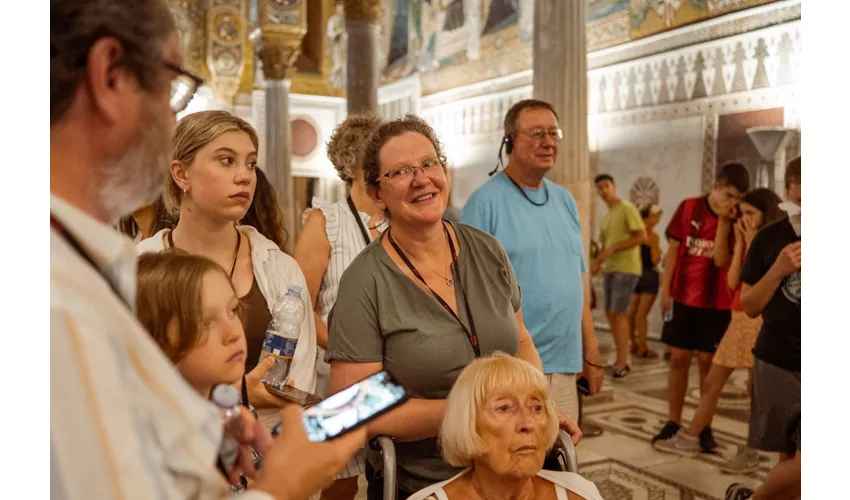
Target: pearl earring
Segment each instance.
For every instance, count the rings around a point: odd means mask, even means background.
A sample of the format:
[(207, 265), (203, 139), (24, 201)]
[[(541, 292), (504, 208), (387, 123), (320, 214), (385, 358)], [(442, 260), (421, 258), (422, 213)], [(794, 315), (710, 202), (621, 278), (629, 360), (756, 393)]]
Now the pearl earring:
[(184, 193), (188, 193), (189, 189), (188, 185), (186, 186), (184, 186), (183, 189)]

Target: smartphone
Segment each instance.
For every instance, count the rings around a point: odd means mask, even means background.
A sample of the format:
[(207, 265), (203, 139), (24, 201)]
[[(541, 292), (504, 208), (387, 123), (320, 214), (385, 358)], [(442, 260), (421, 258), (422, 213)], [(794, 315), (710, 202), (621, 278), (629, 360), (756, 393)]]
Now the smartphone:
[(591, 395), (590, 394), (589, 380), (586, 377), (579, 377), (576, 382), (577, 390), (580, 395), (587, 396)]
[(284, 384), (280, 386), (263, 381), (264, 386), (268, 392), (291, 402), (304, 406), (311, 406), (320, 402), (321, 398), (313, 394)]
[[(357, 428), (406, 402), (408, 397), (404, 388), (392, 379), (387, 371), (380, 371), (325, 399), (314, 406), (304, 410), (303, 419), (308, 438), (312, 441), (323, 441), (335, 438)], [(279, 426), (273, 430), (273, 434), (280, 434)]]

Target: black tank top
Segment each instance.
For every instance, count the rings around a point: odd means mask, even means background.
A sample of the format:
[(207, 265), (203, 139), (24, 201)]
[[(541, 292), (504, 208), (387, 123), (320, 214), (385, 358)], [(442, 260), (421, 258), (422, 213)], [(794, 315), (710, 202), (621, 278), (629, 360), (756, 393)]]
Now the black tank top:
[(247, 346), (246, 373), (250, 372), (258, 363), (266, 331), (272, 319), (271, 313), (269, 311), (268, 304), (259, 287), (256, 278), (254, 278), (250, 291), (241, 299), (245, 306), (245, 315), (243, 321)]
[(644, 272), (652, 271), (656, 273), (655, 266), (652, 261), (651, 254), (651, 249), (649, 245), (642, 244), (640, 248), (641, 252), (642, 267)]

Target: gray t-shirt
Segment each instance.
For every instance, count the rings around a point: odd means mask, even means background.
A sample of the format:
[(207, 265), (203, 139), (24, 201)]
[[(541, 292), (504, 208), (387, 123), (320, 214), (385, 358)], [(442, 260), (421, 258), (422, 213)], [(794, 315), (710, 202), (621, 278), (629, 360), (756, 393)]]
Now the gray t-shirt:
[[(327, 359), (357, 362), (382, 362), (385, 370), (404, 386), (412, 398), (445, 399), (461, 370), (476, 358), (469, 339), (457, 320), (429, 293), (404, 274), (377, 239), (357, 257), (342, 275), (337, 300), (330, 314)], [(458, 237), (460, 275), (478, 335), (481, 355), (486, 356), (498, 350), (515, 355), (519, 346), (519, 333), (515, 315), (521, 304), (521, 295), (512, 266), (501, 244), (493, 237), (470, 226), (452, 223)], [(461, 471), (442, 462), (435, 437), (415, 442), (396, 443), (399, 488), (412, 493), (431, 484), (448, 479)], [(468, 327), (468, 318), (460, 287), (455, 285), (459, 319)], [(367, 448), (367, 456), (372, 464), (380, 463), (377, 454)]]

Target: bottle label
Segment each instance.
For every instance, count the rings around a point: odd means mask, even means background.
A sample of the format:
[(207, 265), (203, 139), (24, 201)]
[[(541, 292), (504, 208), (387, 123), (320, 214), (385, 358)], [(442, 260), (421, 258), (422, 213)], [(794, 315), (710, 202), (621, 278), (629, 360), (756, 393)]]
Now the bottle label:
[(276, 357), (290, 359), (294, 356), (297, 344), (297, 339), (289, 339), (267, 332), (264, 341), (262, 350)]

